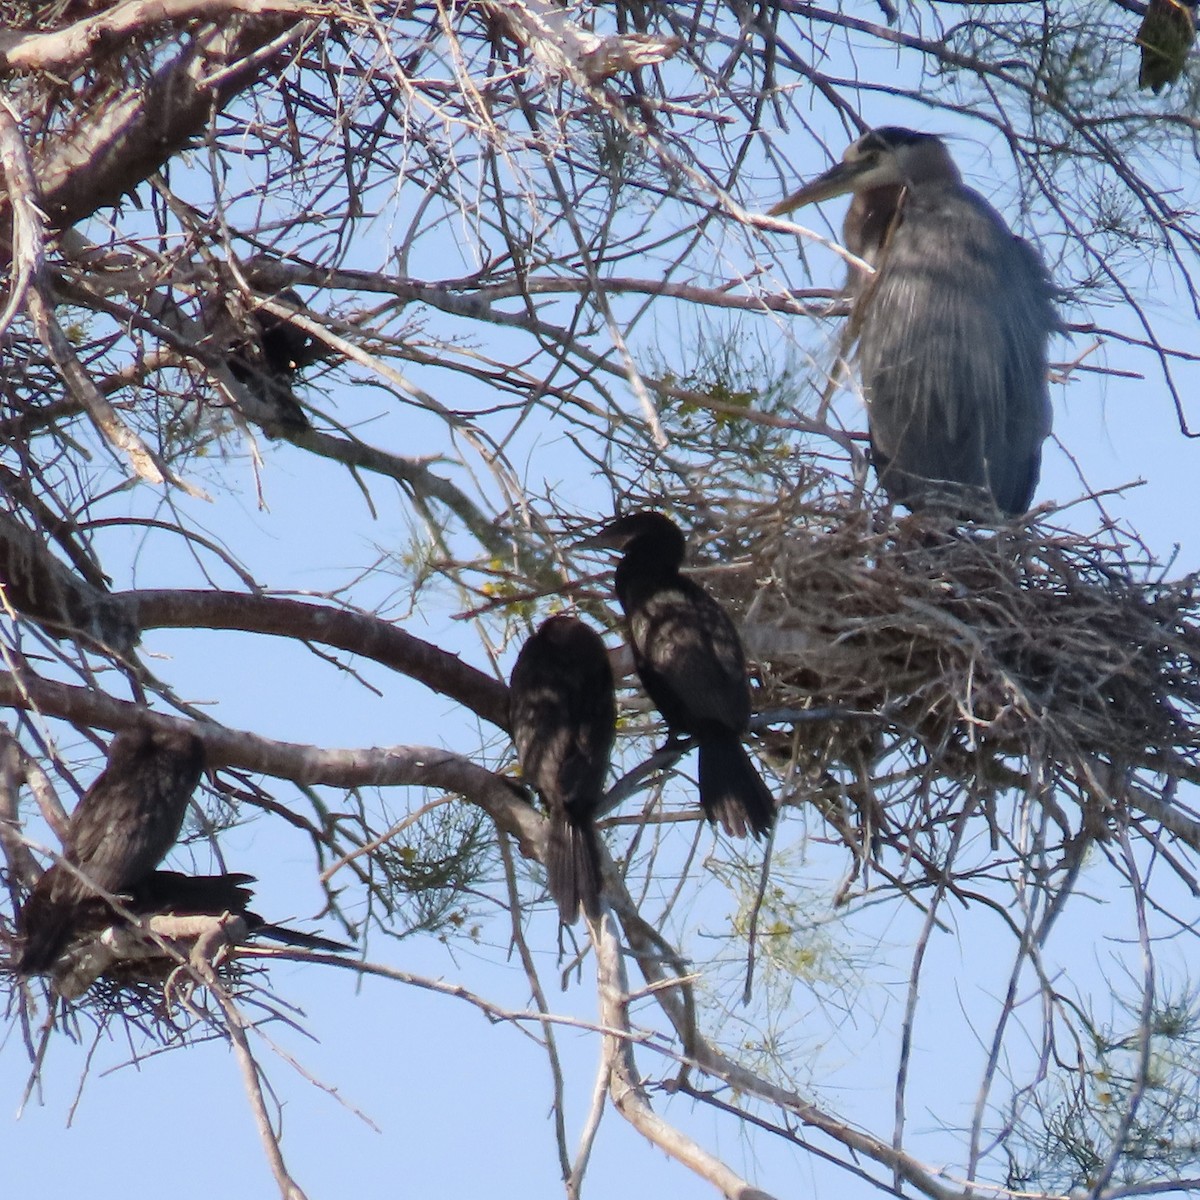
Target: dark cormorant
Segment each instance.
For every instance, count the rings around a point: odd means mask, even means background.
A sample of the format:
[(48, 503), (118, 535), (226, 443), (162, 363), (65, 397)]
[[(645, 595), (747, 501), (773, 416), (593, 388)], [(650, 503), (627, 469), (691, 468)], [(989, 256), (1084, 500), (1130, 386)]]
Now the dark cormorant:
[(17, 927), (25, 941), (15, 969), (26, 974), (48, 970), (72, 936), (78, 911), (96, 898), (92, 887), (114, 894), (127, 892), (150, 875), (178, 838), (189, 799), (199, 781), (205, 762), (203, 742), (188, 731), (143, 728), (118, 734), (109, 747), (107, 765), (82, 798), (70, 818), (63, 858), (75, 871), (62, 864), (52, 865), (42, 876), (18, 914)]
[(643, 686), (665, 719), (672, 736), (694, 736), (699, 744), (699, 799), (709, 822), (719, 821), (729, 835), (744, 836), (748, 829), (757, 836), (769, 831), (774, 817), (774, 800), (741, 743), (752, 709), (743, 649), (735, 627), (720, 605), (693, 581), (679, 574), (686, 548), (683, 534), (669, 518), (655, 511), (641, 511), (616, 519), (582, 544), (624, 551), (615, 573), (615, 591), (624, 612), (636, 667)]
[[(133, 614), (119, 598), (112, 595), (102, 574), (89, 570), (86, 576), (52, 553), (45, 538), (7, 513), (0, 510), (0, 581), (4, 586), (4, 603), (37, 623), (57, 641), (78, 633), (126, 657), (131, 656), (140, 636)], [(81, 552), (73, 558), (88, 565)]]
[[(309, 423), (291, 387), (299, 371), (312, 360), (313, 346), (311, 337), (289, 320), (264, 309), (251, 314), (250, 318), (256, 337), (231, 349), (228, 364), (231, 374), (273, 410), (280, 426), (288, 430), (297, 431), (309, 428)], [(277, 298), (303, 311), (305, 306), (298, 294), (291, 288), (280, 291)]]
[(239, 872), (211, 875), (192, 876), (172, 871), (155, 870), (129, 890), (129, 902), (126, 906), (134, 915), (219, 916), (228, 913), (243, 919), (251, 935), (265, 937), (284, 944), (321, 951), (340, 952), (352, 949), (348, 944), (268, 921), (248, 907), (253, 898), (253, 891), (248, 885), (255, 882), (255, 876)]
[[(188, 943), (216, 930), (215, 918), (238, 917), (244, 927), (222, 924), (224, 938), (236, 938), (239, 946), (252, 938), (265, 937), (284, 944), (322, 952), (338, 953), (354, 949), (349, 945), (280, 925), (270, 924), (250, 909), (252, 876), (240, 873), (191, 876), (172, 871), (154, 870), (118, 896), (123, 911), (119, 914), (100, 896), (87, 896), (75, 906), (67, 943), (48, 969), (56, 992), (69, 1000), (79, 997), (101, 976), (118, 985), (163, 978), (179, 965), (179, 956), (156, 944), (154, 937), (130, 936), (130, 923), (126, 915), (150, 923), (150, 928), (166, 938), (185, 954)], [(205, 918), (199, 926), (188, 918)]]
[(601, 873), (594, 817), (601, 798), (615, 736), (616, 710), (613, 678), (605, 647), (599, 635), (575, 617), (560, 615), (548, 618), (523, 646), (512, 673), (510, 688), (510, 727), (526, 779), (538, 790), (549, 812), (549, 831), (546, 866), (548, 887), (564, 923), (574, 923), (581, 905), (588, 919), (596, 919), (600, 913)]

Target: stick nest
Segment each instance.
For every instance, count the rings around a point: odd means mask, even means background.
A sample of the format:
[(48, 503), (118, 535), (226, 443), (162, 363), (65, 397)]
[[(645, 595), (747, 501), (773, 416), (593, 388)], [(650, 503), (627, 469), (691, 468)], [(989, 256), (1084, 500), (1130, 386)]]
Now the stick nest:
[(891, 522), (841, 496), (798, 498), (740, 515), (705, 544), (698, 529), (691, 560), (728, 563), (698, 572), (707, 587), (737, 615), (758, 674), (757, 711), (834, 706), (858, 715), (772, 728), (762, 742), (777, 766), (788, 762), (799, 795), (820, 781), (884, 810), (906, 793), (929, 820), (931, 798), (943, 796), (945, 812), (963, 809), (966, 797), (988, 802), (1001, 789), (1016, 788), (1048, 798), (1055, 788), (1073, 793), (1090, 814), (1105, 817), (1130, 800), (1200, 848), (1197, 828), (1172, 801), (1175, 781), (1200, 779), (1200, 627), (1195, 574), (1171, 582), (1138, 541), (1108, 528), (1093, 538), (1071, 533), (1040, 517), (993, 529), (965, 529), (914, 515)]

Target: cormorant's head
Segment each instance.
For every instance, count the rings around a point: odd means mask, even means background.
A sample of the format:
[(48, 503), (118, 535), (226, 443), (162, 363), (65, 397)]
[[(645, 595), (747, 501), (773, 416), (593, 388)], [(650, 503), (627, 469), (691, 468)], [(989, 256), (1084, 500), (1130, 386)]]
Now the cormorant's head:
[(782, 215), (809, 204), (848, 193), (860, 194), (876, 188), (891, 186), (917, 186), (928, 183), (961, 184), (961, 176), (941, 139), (933, 135), (896, 127), (882, 127), (865, 133), (845, 151), (842, 161), (769, 210), (769, 216)]
[(678, 565), (683, 561), (686, 545), (683, 533), (673, 521), (662, 513), (652, 510), (641, 510), (617, 518), (606, 525), (596, 534), (579, 543), (580, 548), (605, 548), (625, 552), (660, 555), (667, 564)]
[(579, 652), (582, 648), (589, 648), (592, 642), (599, 639), (599, 635), (583, 622), (573, 615), (562, 613), (549, 616), (539, 627), (533, 637), (540, 642), (550, 645), (561, 651)]
[(194, 787), (206, 765), (206, 756), (204, 742), (184, 727), (158, 727), (142, 721), (130, 729), (119, 732), (109, 745), (106, 767), (120, 773), (135, 769), (135, 764), (157, 761), (168, 763), (184, 777), (194, 778), (189, 790)]

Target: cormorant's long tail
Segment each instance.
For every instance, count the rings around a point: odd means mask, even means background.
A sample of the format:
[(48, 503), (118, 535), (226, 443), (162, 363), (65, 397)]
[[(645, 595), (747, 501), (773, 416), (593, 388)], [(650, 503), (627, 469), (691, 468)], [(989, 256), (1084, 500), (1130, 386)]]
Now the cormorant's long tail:
[(289, 946), (327, 953), (346, 953), (357, 949), (353, 945), (320, 936), (279, 924), (267, 923), (256, 913), (246, 912), (244, 916), (251, 934), (256, 937), (264, 937)]
[(709, 822), (719, 822), (730, 836), (744, 837), (748, 831), (758, 837), (769, 832), (775, 816), (775, 808), (773, 796), (758, 773), (736, 734), (724, 731), (705, 736), (699, 746), (699, 783), (700, 803)]
[(558, 906), (561, 922), (572, 925), (577, 919), (580, 905), (590, 920), (598, 919), (600, 912), (601, 872), (597, 833), (591, 819), (573, 820), (563, 807), (556, 805), (550, 809), (546, 867), (548, 890)]

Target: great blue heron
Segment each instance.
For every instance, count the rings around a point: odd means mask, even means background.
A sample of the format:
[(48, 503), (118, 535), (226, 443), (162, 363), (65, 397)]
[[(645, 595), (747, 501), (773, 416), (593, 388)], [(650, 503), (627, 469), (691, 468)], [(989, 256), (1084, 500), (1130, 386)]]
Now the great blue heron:
[(1180, 76), (1196, 36), (1196, 2), (1186, 3), (1182, 0), (1150, 0), (1136, 39), (1141, 51), (1139, 88), (1151, 88), (1156, 95), (1168, 84), (1175, 82)]
[(914, 509), (937, 508), (980, 519), (1024, 513), (1030, 505), (1039, 476), (1042, 444), (1052, 427), (1047, 374), (1048, 335), (1062, 328), (1053, 305), (1054, 290), (1041, 257), (1028, 243), (1014, 236), (991, 205), (967, 186), (939, 137), (888, 126), (867, 133), (849, 147), (841, 162), (770, 210), (773, 215), (852, 191), (853, 197), (844, 225), (844, 246), (876, 270), (852, 269), (847, 289), (854, 302), (851, 331), (858, 341), (857, 364), (868, 411), (873, 459), (882, 485), (893, 500)]
[(721, 823), (728, 834), (744, 837), (748, 829), (758, 836), (769, 830), (774, 817), (774, 800), (740, 742), (752, 710), (743, 649), (735, 627), (720, 605), (693, 581), (679, 574), (687, 546), (682, 532), (668, 517), (655, 511), (639, 511), (614, 520), (581, 545), (605, 547), (624, 551), (615, 573), (615, 592), (624, 612), (638, 676), (674, 736), (695, 736), (699, 744), (699, 794), (707, 820)]
[(601, 798), (615, 736), (616, 710), (613, 678), (605, 646), (598, 634), (573, 616), (551, 616), (523, 646), (512, 673), (510, 688), (510, 725), (525, 777), (537, 789), (548, 809), (547, 883), (563, 923), (574, 923), (581, 905), (588, 918), (596, 919), (600, 912), (601, 875), (594, 816)]
[(17, 916), (18, 931), (25, 939), (16, 969), (25, 974), (47, 971), (72, 937), (80, 909), (94, 908), (96, 888), (115, 895), (133, 887), (147, 878), (177, 840), (190, 796), (199, 781), (205, 760), (203, 743), (188, 731), (141, 729), (120, 733), (110, 745), (105, 769), (83, 796), (70, 818), (62, 864), (54, 864), (43, 874)]

